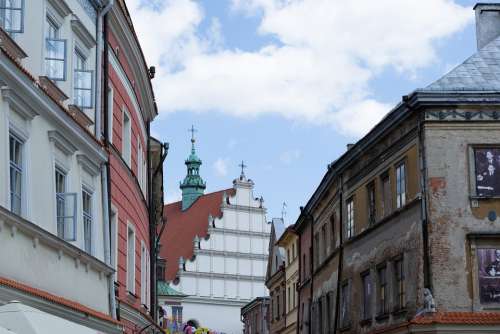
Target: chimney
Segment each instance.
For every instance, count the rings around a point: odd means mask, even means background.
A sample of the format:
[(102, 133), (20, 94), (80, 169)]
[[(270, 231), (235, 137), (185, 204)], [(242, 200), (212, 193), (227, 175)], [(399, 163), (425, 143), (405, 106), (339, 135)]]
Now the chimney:
[(476, 32), (477, 46), (478, 50), (482, 49), (486, 45), (500, 35), (500, 3), (478, 3), (474, 6), (476, 21)]

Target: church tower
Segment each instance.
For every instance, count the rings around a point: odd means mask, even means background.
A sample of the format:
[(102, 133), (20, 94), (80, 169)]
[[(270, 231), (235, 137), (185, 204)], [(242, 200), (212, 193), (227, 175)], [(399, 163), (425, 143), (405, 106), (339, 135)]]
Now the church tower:
[(192, 144), (191, 153), (185, 162), (187, 169), (187, 174), (186, 176), (180, 185), (180, 189), (182, 190), (182, 210), (184, 211), (188, 209), (194, 202), (197, 199), (204, 194), (204, 192), (206, 185), (199, 173), (199, 170), (202, 163), (201, 159), (196, 155), (195, 146), (195, 139), (194, 134), (196, 130), (195, 130), (193, 126), (190, 130), (192, 134), (191, 141)]

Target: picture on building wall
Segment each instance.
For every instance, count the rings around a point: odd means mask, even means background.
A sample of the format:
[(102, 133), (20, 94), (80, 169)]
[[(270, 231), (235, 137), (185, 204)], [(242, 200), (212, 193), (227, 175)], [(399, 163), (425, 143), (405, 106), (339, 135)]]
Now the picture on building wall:
[(478, 275), (479, 279), (480, 299), (481, 303), (500, 303), (500, 248), (496, 249), (477, 249), (478, 259), (478, 268), (479, 272)]
[(476, 148), (474, 152), (475, 154), (476, 184), (476, 191), (478, 196), (500, 196), (500, 148)]

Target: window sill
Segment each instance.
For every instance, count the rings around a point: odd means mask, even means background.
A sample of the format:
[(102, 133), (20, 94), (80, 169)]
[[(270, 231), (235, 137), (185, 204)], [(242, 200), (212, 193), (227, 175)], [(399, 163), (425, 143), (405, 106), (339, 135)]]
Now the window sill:
[(404, 306), (403, 308), (397, 309), (393, 311), (392, 310), (392, 315), (397, 316), (402, 316), (406, 314), (407, 312), (407, 310)]
[(347, 331), (351, 329), (351, 324), (349, 323), (347, 324), (346, 324), (340, 327), (339, 330), (339, 331), (343, 332)]
[(372, 319), (370, 318), (362, 320), (359, 321), (360, 326), (367, 327), (365, 326), (370, 326), (372, 323)]
[(375, 317), (376, 320), (379, 321), (383, 321), (389, 318), (389, 313), (382, 313), (384, 314), (380, 314)]

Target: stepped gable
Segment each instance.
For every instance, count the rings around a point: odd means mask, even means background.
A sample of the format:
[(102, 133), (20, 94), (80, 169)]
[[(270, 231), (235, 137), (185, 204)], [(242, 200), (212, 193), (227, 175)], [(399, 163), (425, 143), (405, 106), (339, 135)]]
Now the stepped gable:
[(232, 188), (227, 189), (202, 195), (186, 210), (182, 211), (182, 201), (180, 201), (165, 205), (164, 210), (164, 218), (167, 224), (164, 232), (161, 238), (161, 245), (160, 256), (166, 260), (166, 267), (165, 280), (172, 281), (176, 278), (179, 267), (179, 260), (181, 256), (185, 260), (191, 259), (194, 253), (193, 244), (194, 237), (204, 238), (207, 236), (208, 224), (208, 216), (221, 217), (222, 213), (221, 208), (224, 192), (229, 196), (234, 196), (236, 191)]

